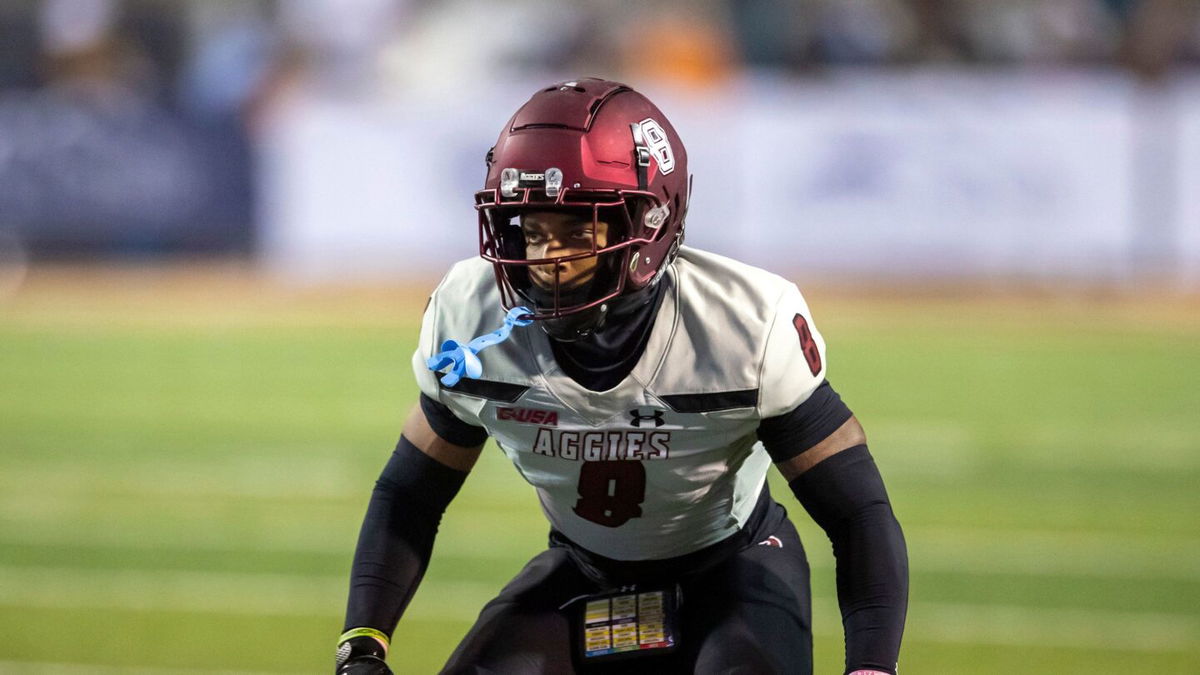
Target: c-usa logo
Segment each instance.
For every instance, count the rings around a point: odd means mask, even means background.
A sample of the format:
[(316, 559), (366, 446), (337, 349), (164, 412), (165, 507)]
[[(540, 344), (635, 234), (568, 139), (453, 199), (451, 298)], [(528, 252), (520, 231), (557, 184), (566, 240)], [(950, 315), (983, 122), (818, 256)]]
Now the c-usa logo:
[(665, 411), (661, 410), (652, 410), (652, 414), (641, 414), (639, 409), (634, 409), (629, 411), (631, 418), (631, 425), (640, 428), (643, 422), (653, 422), (653, 426), (657, 428), (666, 423), (663, 417)]

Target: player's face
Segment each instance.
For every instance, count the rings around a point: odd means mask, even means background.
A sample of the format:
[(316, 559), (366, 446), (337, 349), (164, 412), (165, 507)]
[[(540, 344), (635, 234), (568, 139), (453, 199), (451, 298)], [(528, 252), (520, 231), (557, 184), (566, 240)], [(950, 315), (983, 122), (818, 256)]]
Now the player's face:
[[(577, 215), (555, 212), (532, 212), (524, 215), (521, 220), (527, 259), (558, 258), (591, 252), (607, 245), (609, 226), (605, 221), (596, 221), (594, 232), (591, 218), (584, 218)], [(535, 265), (530, 267), (530, 276), (533, 282), (544, 290), (553, 290), (556, 266), (558, 270), (560, 291), (570, 291), (590, 282), (595, 275), (597, 258), (593, 256), (555, 264)]]

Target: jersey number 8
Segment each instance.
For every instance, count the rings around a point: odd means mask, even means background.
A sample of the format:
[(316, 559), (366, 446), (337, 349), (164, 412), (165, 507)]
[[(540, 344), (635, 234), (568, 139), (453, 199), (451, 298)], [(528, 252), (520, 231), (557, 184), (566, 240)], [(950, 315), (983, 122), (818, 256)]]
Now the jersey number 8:
[(645, 469), (640, 461), (615, 461), (584, 462), (581, 467), (578, 489), (579, 498), (573, 512), (583, 518), (606, 527), (619, 527), (631, 519), (642, 515), (641, 505), (645, 497), (646, 478)]

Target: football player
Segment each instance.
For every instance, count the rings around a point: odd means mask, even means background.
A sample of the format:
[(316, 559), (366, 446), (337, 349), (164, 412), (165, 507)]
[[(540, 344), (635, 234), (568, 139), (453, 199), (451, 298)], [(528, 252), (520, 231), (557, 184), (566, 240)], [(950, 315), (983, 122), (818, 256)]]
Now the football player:
[(620, 83), (585, 78), (541, 89), (515, 113), (488, 154), (486, 185), (476, 196), (482, 255), (453, 266), (427, 304), (413, 368), (422, 393), (372, 494), (354, 558), (346, 623), (337, 654), (338, 673), (386, 673), (388, 641), (428, 564), (438, 524), (490, 436), (536, 491), (550, 527), (549, 544), (487, 605), (445, 666), (448, 673), (692, 672), (812, 673), (809, 569), (798, 534), (767, 488), (766, 474), (774, 463), (795, 496), (832, 541), (845, 638), (845, 673), (895, 673), (907, 605), (906, 544), (859, 423), (827, 380), (824, 342), (797, 287), (780, 276), (682, 245), (690, 187), (685, 147), (666, 117), (644, 96)]

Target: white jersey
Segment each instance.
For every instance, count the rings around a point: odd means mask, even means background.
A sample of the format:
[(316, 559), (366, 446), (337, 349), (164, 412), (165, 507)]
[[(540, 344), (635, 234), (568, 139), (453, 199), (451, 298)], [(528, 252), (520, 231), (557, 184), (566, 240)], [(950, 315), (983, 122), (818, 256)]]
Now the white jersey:
[(503, 325), (504, 316), (491, 263), (476, 258), (457, 263), (436, 289), (427, 308), (412, 366), (422, 392), (449, 407), (462, 421), (485, 428), (535, 490), (552, 527), (592, 552), (618, 560), (660, 559), (686, 554), (731, 536), (747, 521), (762, 489), (771, 460), (755, 438), (759, 420), (790, 411), (807, 399), (825, 377), (825, 347), (797, 286), (776, 275), (711, 253), (684, 247), (662, 280), (665, 294), (644, 352), (630, 374), (610, 390), (593, 393), (572, 380), (557, 366), (547, 335), (535, 324), (515, 329), (510, 340), (479, 352), (484, 371), (480, 380), (463, 379), (453, 388), (443, 386), (425, 363), (447, 338), (465, 342)]

